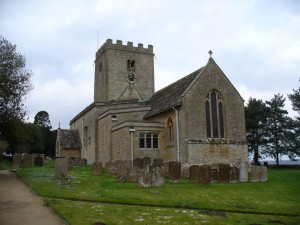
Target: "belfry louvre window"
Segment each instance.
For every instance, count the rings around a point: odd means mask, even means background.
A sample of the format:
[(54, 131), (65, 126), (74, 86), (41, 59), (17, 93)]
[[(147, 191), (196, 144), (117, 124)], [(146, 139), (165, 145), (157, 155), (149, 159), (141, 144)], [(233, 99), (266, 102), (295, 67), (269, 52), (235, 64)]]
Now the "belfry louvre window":
[(224, 124), (223, 105), (223, 101), (219, 93), (215, 91), (210, 91), (212, 92), (209, 92), (206, 98), (205, 106), (206, 118), (206, 124), (207, 138), (224, 138), (225, 134), (224, 133)]
[(135, 61), (133, 60), (127, 60), (127, 71), (135, 71)]
[(148, 133), (140, 133), (139, 141), (140, 143), (140, 149), (157, 149), (158, 147), (158, 134)]

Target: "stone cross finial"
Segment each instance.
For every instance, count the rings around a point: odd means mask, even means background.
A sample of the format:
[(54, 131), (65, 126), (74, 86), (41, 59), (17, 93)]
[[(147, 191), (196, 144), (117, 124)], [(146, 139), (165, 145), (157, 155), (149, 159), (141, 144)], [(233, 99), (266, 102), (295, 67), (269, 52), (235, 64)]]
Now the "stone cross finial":
[(212, 55), (213, 53), (210, 49), (208, 53), (210, 54), (210, 58), (212, 58)]

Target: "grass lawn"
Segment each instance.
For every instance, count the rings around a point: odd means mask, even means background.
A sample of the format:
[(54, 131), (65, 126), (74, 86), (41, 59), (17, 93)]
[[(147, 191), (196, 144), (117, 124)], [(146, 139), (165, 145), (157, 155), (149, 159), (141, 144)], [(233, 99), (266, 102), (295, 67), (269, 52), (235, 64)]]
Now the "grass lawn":
[(216, 183), (204, 186), (193, 183), (186, 179), (182, 179), (177, 185), (166, 182), (164, 188), (141, 188), (135, 183), (122, 183), (116, 182), (116, 178), (108, 174), (104, 174), (100, 176), (91, 176), (91, 166), (78, 166), (69, 172), (70, 185), (60, 185), (60, 181), (54, 180), (54, 165), (50, 164), (46, 166), (18, 170), (17, 174), (39, 195), (43, 196), (46, 202), (63, 218), (70, 224), (75, 225), (92, 224), (96, 222), (103, 222), (107, 224), (231, 224), (300, 224), (300, 170), (274, 169), (269, 170), (269, 182), (259, 183), (244, 183), (226, 184)]

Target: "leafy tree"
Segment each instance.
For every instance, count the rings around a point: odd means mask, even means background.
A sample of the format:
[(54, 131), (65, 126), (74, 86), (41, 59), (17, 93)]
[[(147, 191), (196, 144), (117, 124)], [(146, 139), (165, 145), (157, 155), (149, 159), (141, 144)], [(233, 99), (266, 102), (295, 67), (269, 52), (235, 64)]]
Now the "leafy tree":
[(31, 71), (25, 69), (26, 61), (24, 56), (16, 52), (16, 45), (12, 44), (1, 36), (0, 37), (0, 132), (3, 137), (10, 135), (9, 132), (15, 132), (12, 130), (7, 130), (8, 126), (9, 120), (14, 120), (14, 122), (19, 119), (20, 120), (24, 119), (26, 112), (23, 102), (25, 97), (33, 87), (30, 80), (31, 76), (33, 75)]
[(268, 134), (267, 140), (268, 138), (267, 145), (265, 151), (266, 154), (276, 159), (276, 165), (279, 165), (279, 158), (281, 154), (286, 154), (290, 145), (290, 138), (292, 135), (291, 131), (292, 127), (290, 118), (287, 116), (288, 112), (284, 108), (285, 102), (285, 98), (283, 98), (283, 95), (277, 94), (269, 101), (266, 102), (268, 113), (266, 130)]
[(297, 90), (293, 90), (294, 92), (293, 94), (289, 94), (288, 97), (292, 103), (293, 109), (294, 110), (300, 112), (300, 86)]
[(34, 125), (35, 123), (38, 127), (43, 128), (47, 130), (51, 130), (52, 129), (51, 124), (49, 117), (49, 116), (48, 112), (44, 111), (40, 111), (35, 115), (34, 120)]
[(261, 150), (265, 144), (266, 142), (266, 135), (265, 130), (267, 114), (267, 109), (266, 105), (262, 100), (258, 100), (254, 98), (250, 98), (246, 107), (245, 106), (246, 126), (246, 130), (247, 134), (246, 135), (250, 153), (253, 153), (254, 157), (253, 158), (255, 165), (259, 165), (259, 158), (261, 158)]

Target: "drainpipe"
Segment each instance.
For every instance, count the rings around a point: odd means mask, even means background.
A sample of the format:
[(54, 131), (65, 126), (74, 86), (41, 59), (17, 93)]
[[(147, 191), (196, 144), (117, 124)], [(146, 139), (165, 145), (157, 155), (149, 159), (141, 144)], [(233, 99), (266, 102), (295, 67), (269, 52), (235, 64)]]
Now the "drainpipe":
[(179, 138), (179, 111), (173, 107), (174, 112), (175, 110), (176, 120), (176, 134), (177, 150), (177, 160), (179, 163), (180, 159), (180, 148), (179, 143), (180, 145)]
[(131, 142), (131, 162), (133, 167), (134, 153), (133, 138), (133, 133), (135, 132), (135, 128), (133, 127), (129, 127), (130, 136)]
[(82, 117), (82, 130), (81, 128), (82, 133), (82, 137), (81, 141), (82, 139), (82, 144), (83, 158), (87, 158), (85, 156), (84, 141), (84, 126), (83, 128), (84, 124), (84, 117)]

